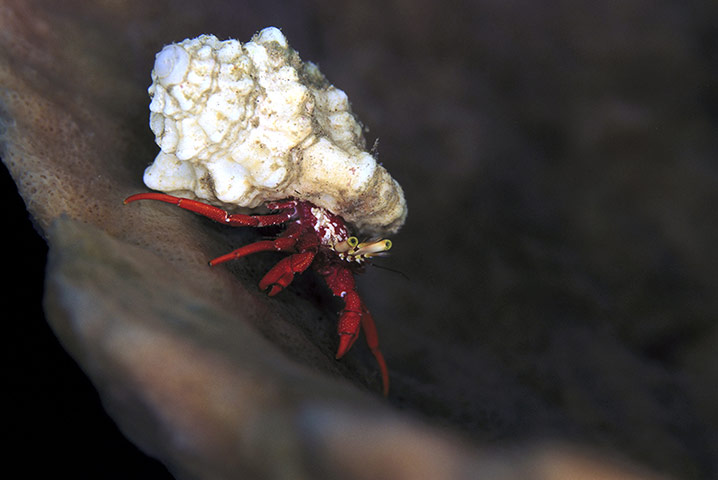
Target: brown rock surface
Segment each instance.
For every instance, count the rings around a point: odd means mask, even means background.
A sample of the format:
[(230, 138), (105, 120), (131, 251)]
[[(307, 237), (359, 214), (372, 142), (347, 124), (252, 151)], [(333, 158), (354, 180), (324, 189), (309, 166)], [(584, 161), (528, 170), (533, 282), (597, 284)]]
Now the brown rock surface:
[[(715, 351), (718, 347), (715, 238), (717, 127), (715, 8), (708, 3), (682, 9), (665, 2), (627, 1), (613, 9), (593, 2), (561, 2), (541, 8), (502, 2), (318, 2), (174, 2), (8, 1), (0, 7), (0, 153), (37, 227), (50, 244), (45, 306), (48, 322), (99, 391), (104, 404), (125, 434), (181, 478), (384, 478), (514, 478), (647, 478), (614, 460), (617, 454), (660, 472), (688, 479), (718, 476), (718, 407)], [(393, 381), (388, 402), (378, 397), (379, 379), (370, 354), (359, 342), (345, 360), (334, 361), (336, 305), (310, 274), (272, 300), (257, 291), (256, 281), (279, 257), (267, 254), (210, 270), (206, 260), (259, 237), (261, 232), (223, 227), (167, 205), (147, 203), (122, 206), (123, 197), (142, 190), (141, 174), (156, 152), (147, 123), (147, 87), (154, 54), (165, 43), (207, 32), (244, 40), (266, 25), (279, 25), (304, 58), (319, 62), (327, 78), (347, 91), (354, 109), (381, 138), (380, 159), (404, 187), (412, 213), (388, 263), (410, 279), (374, 268), (359, 285), (375, 316)], [(595, 448), (599, 453), (583, 454), (566, 444)]]

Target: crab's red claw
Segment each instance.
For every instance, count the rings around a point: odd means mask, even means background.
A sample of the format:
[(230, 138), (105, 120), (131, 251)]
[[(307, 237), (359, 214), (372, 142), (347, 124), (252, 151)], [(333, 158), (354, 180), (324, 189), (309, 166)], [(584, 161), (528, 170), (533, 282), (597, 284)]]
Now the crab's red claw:
[(333, 268), (324, 273), (325, 280), (335, 296), (342, 297), (345, 303), (345, 307), (340, 316), (337, 329), (339, 337), (339, 344), (336, 356), (337, 360), (345, 355), (350, 349), (358, 337), (360, 331), (363, 327), (366, 341), (378, 364), (381, 372), (384, 397), (388, 395), (389, 385), (389, 376), (387, 366), (379, 347), (378, 336), (373, 317), (361, 300), (355, 288), (354, 276), (348, 268)]
[(379, 348), (378, 337), (376, 327), (372, 315), (360, 299), (356, 292), (349, 292), (345, 298), (347, 302), (347, 307), (340, 317), (338, 326), (339, 342), (336, 358), (338, 359), (345, 355), (357, 339), (360, 329), (363, 328), (367, 343), (375, 358), (379, 366), (382, 378), (383, 392), (384, 396), (388, 396), (389, 384), (389, 378), (388, 369), (384, 358)]
[(271, 269), (262, 279), (259, 284), (260, 291), (272, 287), (267, 295), (272, 296), (277, 294), (290, 284), (296, 273), (300, 273), (306, 270), (312, 263), (316, 254), (310, 251), (295, 254), (284, 258)]
[(352, 311), (344, 311), (339, 320), (338, 326), (339, 346), (335, 358), (339, 359), (347, 353), (358, 337), (359, 331), (360, 329), (361, 317), (360, 313)]
[[(362, 305), (359, 295), (353, 289), (346, 292), (343, 297), (345, 303), (345, 307), (339, 319), (337, 331), (340, 338), (340, 342), (336, 357), (337, 359), (342, 357), (349, 350), (356, 340), (358, 336), (361, 324), (361, 319), (362, 313), (361, 309)], [(352, 288), (353, 286), (353, 276), (352, 278)]]

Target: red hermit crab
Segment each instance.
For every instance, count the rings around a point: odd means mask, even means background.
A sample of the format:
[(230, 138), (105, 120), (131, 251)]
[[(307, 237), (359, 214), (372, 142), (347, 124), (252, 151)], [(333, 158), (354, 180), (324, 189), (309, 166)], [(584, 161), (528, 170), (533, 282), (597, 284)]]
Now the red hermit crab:
[(388, 394), (389, 378), (386, 363), (379, 348), (377, 331), (371, 314), (356, 292), (354, 274), (361, 271), (367, 259), (381, 254), (392, 247), (389, 239), (360, 243), (357, 238), (349, 235), (343, 219), (322, 208), (305, 201), (291, 200), (267, 203), (266, 207), (277, 212), (266, 215), (231, 214), (220, 208), (193, 200), (155, 192), (135, 194), (127, 198), (125, 203), (141, 200), (156, 200), (172, 204), (199, 214), (218, 222), (234, 226), (260, 227), (290, 223), (286, 230), (273, 240), (264, 240), (246, 245), (210, 261), (211, 266), (262, 251), (281, 251), (291, 253), (274, 266), (259, 282), (260, 289), (267, 290), (270, 297), (276, 295), (291, 283), (295, 274), (304, 272), (311, 266), (321, 275), (334, 295), (343, 299), (344, 307), (340, 315), (338, 325), (339, 345), (336, 355), (337, 360), (345, 355), (356, 340), (362, 327), (369, 347), (377, 361), (381, 372), (384, 396)]
[[(274, 296), (288, 285), (295, 275), (312, 267), (323, 277), (334, 295), (342, 298), (345, 304), (338, 321), (339, 345), (337, 359), (348, 352), (363, 327), (369, 345), (380, 367), (385, 395), (389, 385), (387, 368), (379, 348), (373, 318), (356, 292), (353, 274), (361, 271), (368, 259), (390, 249), (390, 240), (361, 241), (348, 233), (348, 226), (366, 238), (379, 238), (397, 232), (404, 222), (408, 211), (401, 187), (366, 148), (362, 125), (352, 113), (346, 93), (330, 84), (314, 63), (302, 62), (279, 29), (270, 26), (260, 31), (247, 43), (204, 35), (165, 46), (156, 56), (150, 88), (150, 125), (161, 151), (144, 173), (144, 183), (151, 189), (166, 193), (143, 193), (127, 197), (126, 203), (138, 200), (157, 200), (170, 203), (228, 225), (257, 227), (287, 224), (286, 230), (274, 240), (263, 240), (243, 247), (209, 262), (213, 265), (261, 251), (283, 251), (290, 254), (267, 273), (258, 285)], [(275, 212), (263, 216), (228, 213), (236, 207), (252, 209), (263, 204)]]

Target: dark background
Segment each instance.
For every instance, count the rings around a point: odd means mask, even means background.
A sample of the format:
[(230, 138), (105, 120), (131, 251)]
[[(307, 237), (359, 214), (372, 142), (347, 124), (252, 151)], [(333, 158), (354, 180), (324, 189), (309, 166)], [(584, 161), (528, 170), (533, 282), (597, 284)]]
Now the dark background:
[[(162, 44), (207, 32), (244, 41), (264, 25), (278, 25), (305, 60), (315, 60), (333, 83), (346, 90), (360, 119), (369, 126), (368, 144), (379, 138), (380, 159), (405, 188), (410, 209), (409, 223), (396, 238), (389, 266), (405, 272), (410, 281), (372, 270), (362, 282), (368, 303), (387, 319), (378, 322), (396, 388), (391, 402), (489, 442), (525, 441), (551, 435), (615, 450), (656, 469), (685, 478), (711, 478), (718, 474), (715, 394), (718, 298), (715, 278), (718, 192), (718, 13), (712, 2), (490, 2), (211, 2), (196, 5), (165, 1), (117, 16), (133, 60), (126, 65), (143, 89), (148, 84), (153, 54)], [(159, 475), (165, 470), (125, 441), (100, 407), (96, 393), (71, 358), (64, 353), (44, 321), (41, 306), (45, 245), (35, 232), (7, 173), (3, 171), (5, 286), (3, 290), (9, 433), (26, 469), (48, 468), (88, 475)], [(51, 16), (93, 19), (96, 13), (72, 2)], [(166, 20), (171, 7), (185, 12)]]

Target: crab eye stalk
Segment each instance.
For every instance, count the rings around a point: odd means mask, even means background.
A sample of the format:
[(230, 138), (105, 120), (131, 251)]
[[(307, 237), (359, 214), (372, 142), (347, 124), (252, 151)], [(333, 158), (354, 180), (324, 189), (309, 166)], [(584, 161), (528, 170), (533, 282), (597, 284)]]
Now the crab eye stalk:
[(392, 242), (388, 239), (383, 239), (378, 241), (372, 242), (367, 242), (358, 244), (355, 249), (352, 253), (354, 255), (360, 255), (369, 258), (387, 251), (391, 248)]
[(339, 253), (347, 253), (354, 254), (351, 251), (355, 249), (359, 243), (357, 237), (352, 236), (334, 245), (333, 249)]

